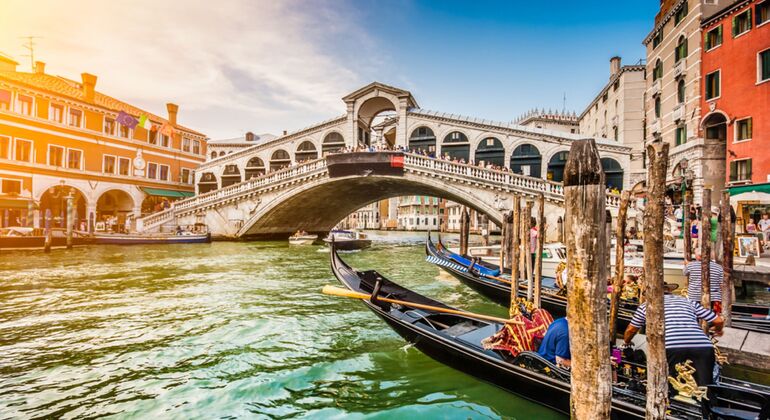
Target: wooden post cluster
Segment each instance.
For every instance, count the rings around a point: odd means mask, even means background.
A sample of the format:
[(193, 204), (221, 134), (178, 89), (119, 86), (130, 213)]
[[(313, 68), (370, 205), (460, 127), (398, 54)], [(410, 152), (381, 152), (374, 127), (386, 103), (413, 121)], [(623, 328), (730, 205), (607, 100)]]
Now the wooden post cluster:
[(690, 260), (692, 259), (692, 247), (691, 224), (691, 220), (689, 214), (690, 208), (692, 204), (692, 195), (690, 191), (685, 191), (684, 196), (683, 208), (684, 228), (683, 236), (684, 242), (684, 253), (685, 259)]
[(710, 273), (711, 251), (711, 190), (707, 188), (703, 188), (701, 228), (699, 234), (701, 246), (701, 271), (702, 275), (701, 284), (701, 304), (706, 308), (710, 308)]
[(469, 215), (467, 207), (463, 206), (461, 215), (460, 236), (460, 255), (468, 255), (468, 245), (470, 229), (469, 222)]
[(644, 293), (646, 306), (647, 370), (647, 386), (646, 419), (665, 419), (668, 402), (668, 368), (665, 349), (664, 282), (663, 270), (665, 199), (665, 181), (668, 162), (669, 144), (660, 142), (647, 145), (648, 169), (647, 192), (647, 202), (644, 213)]
[(509, 263), (507, 255), (508, 255), (507, 246), (507, 238), (510, 234), (510, 231), (507, 229), (508, 225), (507, 221), (509, 216), (510, 212), (505, 212), (504, 211), (500, 228), (501, 228), (500, 250), (499, 261), (499, 266), (502, 272), (506, 268), (508, 263)]
[(517, 247), (519, 243), (519, 239), (521, 216), (520, 198), (518, 196), (514, 196), (512, 206), (512, 223), (510, 227), (511, 236), (510, 234), (509, 250), (511, 265), (511, 278), (512, 282), (511, 291), (511, 302), (509, 310), (509, 316), (513, 317), (517, 311), (516, 306), (516, 301), (518, 289), (518, 282), (520, 278), (519, 273), (519, 262), (520, 252), (514, 247)]
[(615, 255), (615, 273), (613, 279), (610, 306), (610, 311), (609, 328), (610, 332), (609, 336), (611, 344), (615, 342), (617, 331), (616, 326), (621, 293), (624, 279), (624, 251), (625, 235), (627, 220), (627, 213), (630, 200), (630, 191), (622, 191), (615, 233), (616, 240)]
[(45, 217), (44, 215), (45, 223), (45, 227), (44, 234), (45, 232), (44, 252), (48, 254), (51, 250), (52, 237), (51, 226), (51, 220), (52, 216), (50, 207), (45, 210)]
[(72, 249), (72, 241), (74, 222), (74, 209), (73, 202), (74, 198), (72, 194), (67, 196), (66, 203), (66, 249)]
[(514, 262), (513, 256), (515, 253), (515, 248), (513, 240), (514, 234), (514, 216), (513, 209), (507, 213), (505, 221), (507, 234), (505, 238), (505, 247), (506, 251), (504, 268), (513, 270), (513, 260)]
[(34, 207), (35, 205), (33, 200), (29, 200), (27, 204), (27, 211), (26, 226), (31, 228), (34, 227)]
[(485, 246), (489, 246), (489, 233), (488, 228), (489, 222), (487, 214), (483, 214), (481, 218), (481, 225), (482, 241), (482, 245)]
[(523, 260), (523, 270), (525, 274), (527, 282), (527, 301), (533, 301), (533, 283), (532, 268), (533, 270), (532, 257), (530, 243), (531, 240), (530, 235), (532, 214), (533, 202), (528, 200), (523, 211), (521, 221), (521, 252)]
[(596, 144), (593, 139), (573, 141), (564, 172), (565, 220), (567, 253), (568, 293), (567, 315), (569, 326), (572, 374), (571, 379), (571, 417), (578, 419), (609, 419), (611, 402), (611, 373), (609, 359), (608, 325), (606, 299), (606, 269), (604, 255), (607, 251), (605, 232), (605, 178)]
[(536, 250), (536, 256), (534, 272), (534, 290), (533, 301), (535, 308), (541, 308), (542, 268), (542, 262), (544, 242), (546, 230), (545, 215), (544, 216), (545, 199), (542, 193), (538, 197), (538, 227), (537, 225), (538, 234)]
[(735, 226), (732, 219), (732, 209), (730, 203), (730, 195), (729, 190), (725, 190), (722, 195), (721, 212), (722, 221), (721, 225), (723, 252), (722, 264), (724, 272), (724, 279), (722, 285), (722, 317), (724, 318), (726, 327), (731, 325), (731, 307), (734, 301), (734, 294), (732, 274), (733, 270), (733, 261), (735, 230)]

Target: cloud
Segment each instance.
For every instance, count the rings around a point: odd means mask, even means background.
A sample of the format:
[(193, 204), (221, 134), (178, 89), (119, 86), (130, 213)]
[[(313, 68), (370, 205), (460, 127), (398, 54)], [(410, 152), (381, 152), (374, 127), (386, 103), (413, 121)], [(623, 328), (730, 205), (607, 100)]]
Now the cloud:
[(359, 25), (355, 10), (344, 3), (320, 1), (217, 1), (191, 0), (118, 2), (98, 0), (0, 0), (0, 50), (15, 56), (22, 62), (21, 35), (39, 35), (36, 58), (47, 62), (47, 72), (77, 79), (82, 71), (99, 75), (97, 89), (163, 115), (164, 102), (174, 101), (181, 106), (181, 122), (215, 138), (237, 135), (248, 129), (260, 132), (296, 128), (345, 112), (340, 96), (366, 82), (355, 68), (358, 60), (361, 69), (371, 69), (371, 63), (359, 57), (376, 56), (377, 43)]

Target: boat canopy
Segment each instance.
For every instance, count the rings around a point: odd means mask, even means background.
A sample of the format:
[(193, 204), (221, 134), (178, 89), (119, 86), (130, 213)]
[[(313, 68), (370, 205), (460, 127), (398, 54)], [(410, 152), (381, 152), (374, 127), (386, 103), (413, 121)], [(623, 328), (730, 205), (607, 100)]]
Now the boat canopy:
[(180, 191), (164, 189), (145, 187), (139, 187), (147, 194), (153, 196), (167, 197), (174, 198), (185, 198), (194, 196), (194, 192), (186, 191)]

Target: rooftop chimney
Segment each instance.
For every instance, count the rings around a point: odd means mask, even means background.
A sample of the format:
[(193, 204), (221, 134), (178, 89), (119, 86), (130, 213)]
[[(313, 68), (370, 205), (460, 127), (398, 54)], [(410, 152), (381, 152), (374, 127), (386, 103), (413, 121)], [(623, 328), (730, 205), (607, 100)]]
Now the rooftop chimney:
[(38, 74), (45, 74), (45, 63), (41, 61), (36, 61), (35, 64), (35, 73)]
[(87, 73), (81, 73), (82, 81), (82, 90), (84, 98), (88, 102), (93, 102), (95, 94), (95, 87), (97, 80), (97, 76)]
[(252, 132), (247, 132), (245, 136), (245, 140), (248, 141), (254, 141), (255, 137), (254, 133)]
[(8, 56), (0, 52), (0, 71), (10, 71), (15, 72), (17, 67), (19, 63), (12, 59)]
[(283, 130), (283, 135), (286, 136), (287, 134), (287, 130)]
[(167, 103), (168, 118), (169, 122), (172, 126), (176, 126), (177, 122), (178, 105), (171, 103)]
[(621, 58), (617, 56), (610, 58), (610, 77), (614, 76), (615, 75), (620, 71), (621, 65)]

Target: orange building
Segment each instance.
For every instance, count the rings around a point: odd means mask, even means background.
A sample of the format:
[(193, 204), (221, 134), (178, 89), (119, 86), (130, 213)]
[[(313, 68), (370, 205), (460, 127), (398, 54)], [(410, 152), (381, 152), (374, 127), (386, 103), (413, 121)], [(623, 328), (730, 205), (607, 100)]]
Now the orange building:
[[(127, 227), (135, 217), (158, 210), (167, 201), (194, 194), (194, 170), (206, 159), (206, 135), (177, 124), (178, 105), (167, 103), (168, 118), (164, 118), (122, 102), (95, 90), (97, 79), (95, 75), (83, 73), (81, 83), (45, 73), (45, 63), (36, 62), (34, 73), (16, 71), (17, 62), (0, 54), (0, 226), (44, 226), (46, 213), (50, 213), (53, 226), (63, 226), (67, 196), (73, 195), (76, 212), (75, 229), (109, 228)], [(140, 121), (141, 125), (131, 126)]]

